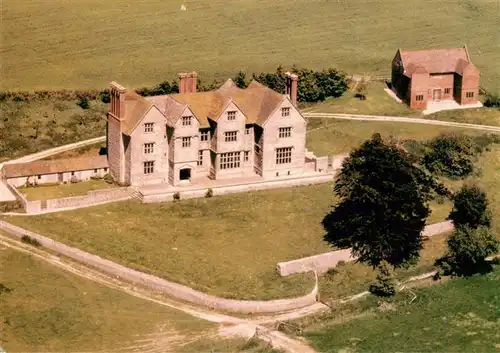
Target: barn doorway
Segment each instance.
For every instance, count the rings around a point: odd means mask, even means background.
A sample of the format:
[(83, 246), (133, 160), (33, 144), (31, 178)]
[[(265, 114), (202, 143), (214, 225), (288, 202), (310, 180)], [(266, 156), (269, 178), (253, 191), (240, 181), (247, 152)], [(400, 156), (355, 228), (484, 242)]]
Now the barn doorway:
[(180, 169), (179, 173), (179, 177), (180, 181), (189, 181), (191, 177), (191, 169), (189, 168), (182, 168), (184, 169)]
[(433, 92), (433, 100), (436, 101), (440, 101), (441, 99), (441, 89), (434, 89)]

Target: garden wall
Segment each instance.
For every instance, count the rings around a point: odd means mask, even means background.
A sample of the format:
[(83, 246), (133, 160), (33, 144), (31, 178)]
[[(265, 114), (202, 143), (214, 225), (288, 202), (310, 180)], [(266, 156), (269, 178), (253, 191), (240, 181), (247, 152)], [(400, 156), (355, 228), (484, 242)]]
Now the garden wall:
[[(315, 271), (318, 273), (326, 272), (328, 269), (336, 267), (340, 261), (346, 262), (356, 260), (356, 257), (352, 256), (350, 249), (344, 249), (330, 252), (303, 258), (286, 262), (277, 263), (277, 270), (281, 276), (287, 276), (292, 274), (308, 272), (309, 271)], [(454, 227), (451, 221), (446, 221), (444, 222), (438, 223), (426, 226), (422, 232), (422, 236), (427, 236), (429, 237), (434, 235), (452, 231)]]
[(20, 201), (26, 213), (35, 213), (40, 212), (41, 208), (41, 201), (39, 200), (32, 201), (28, 201), (24, 195), (15, 187), (13, 186), (9, 180), (8, 179), (5, 183), (5, 184), (10, 191), (11, 191), (18, 201)]
[(116, 201), (126, 199), (131, 197), (132, 190), (128, 188), (115, 188), (113, 189), (106, 189), (90, 191), (84, 196), (67, 197), (67, 198), (50, 199), (46, 201), (46, 206), (45, 210), (51, 210), (63, 208), (74, 207), (88, 206), (103, 202), (112, 201)]
[[(324, 174), (298, 178), (282, 179), (278, 180), (257, 182), (226, 186), (215, 186), (211, 187), (214, 196), (245, 192), (270, 189), (287, 188), (297, 186), (304, 186), (322, 183), (331, 182), (333, 181), (333, 173), (326, 173)], [(169, 192), (160, 193), (156, 192), (151, 194), (141, 193), (141, 200), (145, 203), (162, 202), (173, 201), (173, 195), (177, 192), (173, 191), (167, 191)], [(178, 191), (181, 199), (204, 197), (210, 187), (201, 187), (198, 189), (194, 189), (183, 191)]]
[(35, 239), (44, 247), (57, 253), (99, 269), (109, 275), (120, 277), (125, 280), (148, 287), (153, 290), (163, 292), (177, 299), (214, 309), (244, 313), (273, 313), (297, 309), (310, 305), (316, 302), (318, 289), (317, 280), (314, 289), (308, 294), (304, 296), (296, 298), (272, 300), (266, 301), (251, 301), (227, 299), (213, 296), (194, 290), (191, 288), (151, 275), (131, 269), (76, 248), (73, 248), (53, 240), (0, 220), (0, 228), (20, 239), (23, 235), (27, 235)]

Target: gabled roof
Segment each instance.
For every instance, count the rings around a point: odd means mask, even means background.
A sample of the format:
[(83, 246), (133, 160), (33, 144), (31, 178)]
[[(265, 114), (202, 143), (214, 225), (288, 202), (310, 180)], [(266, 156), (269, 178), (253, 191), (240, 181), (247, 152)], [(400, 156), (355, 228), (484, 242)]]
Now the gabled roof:
[(230, 78), (218, 89), (213, 91), (188, 93), (143, 97), (133, 92), (125, 92), (125, 115), (123, 133), (130, 135), (149, 110), (154, 106), (164, 115), (169, 125), (173, 126), (187, 107), (199, 121), (201, 127), (210, 127), (208, 119), (216, 121), (223, 111), (231, 101), (240, 109), (245, 116), (249, 124), (253, 123), (262, 125), (274, 111), (287, 97), (253, 80), (246, 89), (239, 89)]
[(125, 92), (125, 117), (123, 125), (123, 131), (126, 135), (130, 135), (135, 129), (138, 124), (153, 105), (153, 103), (138, 94), (134, 92)]
[(285, 98), (284, 96), (261, 84), (254, 80), (249, 85), (246, 89), (241, 89), (236, 86), (232, 80), (227, 80), (220, 88), (214, 91), (177, 94), (171, 95), (167, 98), (164, 96), (158, 99), (172, 99), (178, 104), (173, 104), (165, 110), (164, 115), (169, 116), (176, 115), (172, 112), (181, 106), (185, 106), (189, 107), (200, 122), (200, 127), (209, 127), (208, 119), (216, 121), (229, 102), (233, 101), (247, 118), (247, 123), (263, 124), (274, 110), (282, 103)]
[(90, 157), (85, 157), (69, 158), (50, 160), (41, 160), (25, 163), (5, 164), (3, 167), (3, 172), (6, 178), (25, 177), (39, 175), (53, 174), (66, 172), (88, 170), (107, 168), (108, 166), (107, 156), (94, 156)]
[[(463, 71), (464, 63), (470, 63), (469, 55), (466, 46), (461, 48), (437, 49), (410, 51), (399, 50), (403, 65), (405, 75), (410, 76), (414, 73), (417, 67), (422, 67), (427, 73), (438, 73), (459, 72), (461, 67)], [(423, 72), (420, 68), (418, 72)]]

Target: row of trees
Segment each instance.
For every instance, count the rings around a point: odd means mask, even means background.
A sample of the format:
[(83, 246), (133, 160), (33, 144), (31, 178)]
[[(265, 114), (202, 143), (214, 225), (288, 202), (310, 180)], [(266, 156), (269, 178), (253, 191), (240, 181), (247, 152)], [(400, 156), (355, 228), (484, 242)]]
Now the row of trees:
[[(344, 73), (332, 68), (320, 71), (316, 71), (305, 68), (298, 68), (294, 66), (291, 71), (299, 76), (297, 97), (299, 102), (315, 102), (324, 100), (329, 97), (340, 97), (348, 88), (348, 82)], [(275, 72), (252, 74), (252, 78), (274, 90), (281, 93), (285, 93), (286, 79), (285, 72), (282, 66), (279, 66)], [(177, 82), (173, 81), (171, 82), (165, 81), (152, 88), (142, 88), (136, 91), (141, 95), (146, 96), (169, 94), (178, 92), (179, 88)], [(198, 78), (197, 86), (199, 91), (209, 91), (217, 88), (224, 82), (217, 80), (207, 84)], [(241, 71), (232, 79), (239, 88), (246, 88), (249, 82), (245, 72)]]
[(435, 168), (441, 173), (451, 172), (452, 175), (467, 175), (471, 169), (465, 166), (464, 161), (470, 161), (470, 150), (465, 150), (455, 155), (456, 142), (444, 142), (448, 138), (461, 141), (458, 137), (441, 136), (432, 143), (433, 149), (421, 158), (417, 158), (400, 145), (391, 141), (384, 141), (379, 134), (375, 134), (359, 148), (353, 151), (345, 161), (335, 183), (334, 192), (341, 200), (322, 221), (326, 231), (325, 240), (339, 248), (352, 248), (353, 253), (360, 261), (380, 270), (377, 283), (371, 287), (372, 292), (389, 296), (395, 291), (390, 274), (393, 268), (407, 267), (415, 263), (419, 258), (423, 243), (421, 233), (425, 226), (426, 219), (430, 213), (429, 202), (438, 196), (451, 198), (454, 202), (453, 210), (449, 216), (455, 226), (455, 231), (448, 241), (449, 250), (445, 257), (438, 262), (445, 274), (469, 274), (485, 268), (485, 257), (497, 251), (499, 243), (489, 230), (491, 218), (485, 193), (475, 186), (465, 186), (454, 195), (427, 169), (426, 165), (434, 166), (439, 165), (444, 168)]

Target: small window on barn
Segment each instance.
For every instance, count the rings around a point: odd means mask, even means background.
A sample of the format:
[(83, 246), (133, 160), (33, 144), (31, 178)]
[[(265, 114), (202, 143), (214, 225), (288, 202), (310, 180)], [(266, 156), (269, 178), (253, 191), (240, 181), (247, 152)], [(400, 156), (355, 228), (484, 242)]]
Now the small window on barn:
[(94, 173), (97, 173), (98, 170), (96, 169), (94, 169)]
[(40, 180), (42, 177), (43, 176), (39, 175), (36, 177)]
[(473, 98), (474, 96), (474, 92), (466, 92), (466, 98)]
[(416, 95), (416, 101), (423, 101), (424, 99), (424, 95)]
[(451, 92), (451, 88), (445, 88), (444, 93), (446, 94), (450, 94)]
[(108, 170), (107, 166), (105, 169), (104, 167), (104, 172), (107, 172)]
[(75, 172), (73, 170), (71, 173), (71, 176), (74, 176), (75, 174)]

